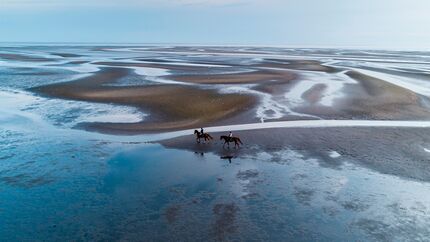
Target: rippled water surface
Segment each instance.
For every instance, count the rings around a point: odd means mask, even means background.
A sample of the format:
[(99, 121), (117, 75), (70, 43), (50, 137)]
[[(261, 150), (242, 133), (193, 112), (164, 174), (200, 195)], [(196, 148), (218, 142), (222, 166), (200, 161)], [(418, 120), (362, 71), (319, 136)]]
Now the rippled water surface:
[[(80, 122), (137, 122), (145, 119), (146, 114), (132, 107), (54, 99), (33, 94), (26, 89), (36, 86), (79, 78), (98, 70), (98, 66), (90, 61), (131, 59), (140, 57), (133, 48), (118, 47), (108, 51), (98, 51), (96, 47), (26, 47), (13, 45), (0, 48), (1, 53), (23, 54), (48, 59), (43, 62), (35, 61), (0, 59), (0, 236), (2, 241), (110, 241), (115, 240), (138, 241), (196, 241), (227, 240), (242, 241), (426, 241), (430, 236), (430, 187), (428, 182), (384, 174), (359, 166), (352, 156), (346, 157), (335, 150), (327, 150), (327, 157), (311, 155), (313, 150), (299, 150), (288, 147), (262, 150), (247, 144), (242, 149), (254, 149), (249, 154), (231, 157), (221, 157), (213, 153), (197, 153), (185, 150), (169, 149), (157, 144), (144, 143), (148, 136), (124, 136), (104, 135), (75, 129)], [(378, 69), (382, 66), (392, 73), (416, 72), (427, 74), (430, 55), (426, 52), (421, 53), (375, 52), (338, 50), (281, 50), (268, 48), (257, 50), (264, 53), (248, 58), (250, 49), (235, 57), (213, 56), (213, 60), (229, 63), (254, 63), (274, 55), (307, 56), (311, 58), (323, 58), (330, 65), (370, 70), (369, 59)], [(330, 77), (326, 74), (304, 73), (312, 84), (327, 80), (333, 82), (331, 95), (325, 97), (322, 104), (330, 106), (334, 98), (342, 97), (341, 86), (346, 83), (342, 72)], [(207, 57), (190, 53), (186, 56), (172, 53), (168, 57), (155, 51), (146, 54), (146, 58), (167, 59), (171, 61), (207, 61)], [(160, 70), (147, 71), (143, 77), (136, 74), (123, 80), (116, 85), (149, 84), (157, 80)], [(300, 95), (291, 95), (291, 102), (281, 107), (267, 96), (265, 105), (274, 105), (280, 117), (302, 101)], [(224, 92), (249, 90), (249, 86), (245, 85), (238, 89), (226, 87)], [(299, 94), (308, 88), (307, 83), (296, 86)], [(388, 66), (388, 63), (400, 59), (407, 63), (400, 67), (398, 62)], [(57, 54), (62, 52), (77, 55), (64, 58)], [(419, 84), (408, 81), (412, 90)], [(425, 94), (428, 86), (422, 85), (420, 91)], [(395, 157), (382, 157), (388, 161)], [(426, 80), (418, 78), (425, 85)], [(226, 72), (233, 71), (228, 66)]]

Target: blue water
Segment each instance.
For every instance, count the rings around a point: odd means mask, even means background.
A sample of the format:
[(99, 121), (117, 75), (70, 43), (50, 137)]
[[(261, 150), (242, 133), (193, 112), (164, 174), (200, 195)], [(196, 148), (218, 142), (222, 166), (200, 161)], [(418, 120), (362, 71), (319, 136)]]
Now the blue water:
[(299, 151), (289, 150), (273, 153), (261, 152), (257, 154), (234, 159), (230, 162), (210, 153), (203, 154), (165, 148), (156, 144), (135, 144), (94, 140), (72, 135), (66, 136), (58, 135), (35, 138), (32, 133), (21, 133), (2, 130), (2, 140), (9, 139), (12, 143), (1, 143), (2, 154), (0, 172), (0, 237), (5, 241), (24, 240), (54, 241), (59, 240), (179, 240), (257, 240), (342, 241), (353, 240), (408, 239), (411, 232), (421, 240), (429, 236), (429, 188), (425, 184), (376, 173), (347, 163), (340, 169), (319, 167), (318, 159), (303, 156)]
[[(50, 75), (33, 75), (34, 62), (31, 68), (0, 67), (0, 241), (227, 241), (398, 241), (424, 241), (430, 239), (430, 188), (427, 183), (379, 173), (353, 164), (358, 164), (342, 156), (336, 157), (341, 165), (334, 168), (321, 166), (323, 158), (310, 156), (308, 151), (286, 149), (279, 151), (258, 151), (229, 161), (211, 153), (201, 154), (183, 150), (168, 149), (160, 145), (135, 142), (144, 138), (101, 135), (71, 128), (82, 120), (120, 112), (107, 105), (49, 99), (35, 96), (25, 91), (27, 87), (67, 80), (83, 73), (59, 68), (37, 69), (37, 73), (49, 71)], [(61, 48), (62, 52), (69, 51), (98, 58), (109, 58), (108, 53), (91, 51), (86, 48)], [(50, 47), (17, 49), (26, 52), (50, 52)], [(136, 115), (133, 109), (123, 108), (125, 114)], [(123, 53), (127, 58), (133, 53)]]

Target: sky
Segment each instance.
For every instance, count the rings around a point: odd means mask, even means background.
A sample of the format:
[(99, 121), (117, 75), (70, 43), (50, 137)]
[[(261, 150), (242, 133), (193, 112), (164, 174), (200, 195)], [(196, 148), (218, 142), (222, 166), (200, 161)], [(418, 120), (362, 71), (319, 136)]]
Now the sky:
[(430, 50), (430, 0), (424, 0), (119, 0), (0, 0), (0, 42), (80, 42), (103, 43), (147, 43), (221, 45), (256, 45), (312, 47), (335, 47)]

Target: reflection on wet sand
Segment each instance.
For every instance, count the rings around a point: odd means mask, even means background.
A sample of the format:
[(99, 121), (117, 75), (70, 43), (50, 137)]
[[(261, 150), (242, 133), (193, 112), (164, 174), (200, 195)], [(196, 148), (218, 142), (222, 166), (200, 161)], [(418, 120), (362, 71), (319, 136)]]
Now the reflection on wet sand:
[[(429, 72), (430, 54), (426, 52), (410, 52), (327, 49), (300, 49), (256, 47), (128, 46), (61, 46), (13, 47), (0, 48), (0, 238), (5, 241), (70, 241), (291, 241), (426, 241), (430, 236), (430, 203), (429, 126), (429, 87), (425, 81)], [(219, 140), (198, 144), (191, 131), (202, 126), (215, 137), (232, 129), (245, 143), (239, 148), (224, 148)], [(108, 135), (84, 131), (80, 128), (88, 130), (117, 134)], [(124, 136), (117, 133), (146, 134), (138, 136)], [(170, 133), (155, 133), (166, 130), (177, 131)]]
[(235, 157), (230, 155), (225, 155), (227, 156), (221, 156), (220, 158), (224, 160), (228, 160), (230, 164), (231, 162), (232, 164), (232, 159), (236, 158)]

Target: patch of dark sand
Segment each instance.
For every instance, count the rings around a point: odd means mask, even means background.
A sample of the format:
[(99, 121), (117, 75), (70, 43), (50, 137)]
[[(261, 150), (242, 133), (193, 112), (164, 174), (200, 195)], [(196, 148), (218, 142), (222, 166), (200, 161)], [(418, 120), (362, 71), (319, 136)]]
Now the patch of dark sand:
[(376, 241), (393, 241), (394, 237), (392, 236), (395, 234), (391, 225), (381, 221), (370, 219), (363, 218), (359, 219), (355, 222), (351, 224), (351, 227), (357, 228), (363, 231), (370, 237), (374, 239), (376, 239)]
[(196, 71), (205, 72), (213, 69), (213, 67), (202, 66), (198, 66), (180, 65), (181, 64), (174, 65), (159, 63), (144, 63), (122, 62), (96, 62), (93, 64), (109, 67), (140, 67), (157, 68), (170, 70), (175, 71), (187, 71), (198, 72)]
[(241, 195), (241, 198), (247, 200), (258, 198), (260, 196), (259, 193), (255, 192), (255, 186), (260, 183), (261, 183), (265, 180), (263, 179), (258, 179), (259, 177), (260, 172), (258, 170), (254, 169), (250, 169), (248, 170), (244, 170), (246, 171), (239, 170), (236, 175), (237, 180), (245, 182), (242, 186), (243, 186), (243, 195)]
[(151, 58), (136, 58), (135, 60), (144, 62), (148, 62), (163, 63), (170, 63), (173, 61), (163, 59)]
[(301, 97), (305, 100), (311, 104), (315, 104), (322, 100), (323, 95), (323, 91), (327, 88), (327, 85), (320, 83), (318, 84), (316, 84), (313, 86), (308, 90), (303, 93)]
[(295, 60), (275, 59), (265, 59), (263, 63), (255, 65), (259, 67), (274, 68), (278, 68), (295, 70), (310, 71), (316, 71), (330, 73), (334, 73), (339, 71), (339, 70), (333, 67), (323, 65), (321, 62), (314, 60)]
[(253, 170), (254, 169), (250, 170), (240, 171), (236, 174), (236, 177), (240, 180), (248, 180), (252, 178), (258, 177), (259, 173), (259, 171), (257, 170)]
[[(207, 65), (219, 65), (233, 67), (231, 66), (244, 67), (244, 65), (239, 64), (241, 63), (236, 63), (224, 60), (222, 61), (211, 60), (211, 61), (204, 59), (206, 60), (197, 60), (199, 61), (187, 59), (185, 60), (180, 60), (183, 61), (185, 65), (186, 64), (190, 64)], [(165, 59), (147, 58), (138, 58), (134, 60), (145, 62), (161, 63), (163, 64), (164, 63), (172, 65), (178, 65), (178, 61), (173, 61)]]
[(237, 207), (235, 203), (219, 203), (214, 205), (212, 210), (215, 217), (215, 221), (213, 225), (213, 232), (216, 238), (221, 241), (225, 240), (228, 235), (235, 233), (237, 229), (235, 222), (237, 215), (238, 210), (239, 212), (239, 207)]
[(0, 54), (0, 59), (2, 59), (14, 61), (33, 62), (44, 62), (55, 61), (55, 59), (53, 59), (42, 57), (27, 55), (19, 54), (1, 53)]
[(315, 192), (314, 190), (304, 187), (294, 187), (294, 195), (299, 203), (305, 205), (310, 205), (310, 203)]
[(220, 94), (213, 90), (201, 89), (194, 87), (179, 85), (124, 86), (108, 86), (104, 84), (112, 83), (123, 77), (129, 75), (130, 70), (123, 68), (105, 68), (91, 76), (76, 80), (71, 82), (59, 83), (31, 88), (30, 90), (41, 94), (59, 98), (86, 101), (105, 103), (110, 103), (133, 106), (140, 108), (150, 114), (149, 118), (142, 122), (136, 123), (91, 123), (81, 124), (80, 127), (97, 131), (111, 133), (130, 133), (130, 134), (154, 131), (169, 130), (202, 126), (206, 126), (218, 120), (237, 115), (253, 107), (256, 102), (256, 98), (250, 95), (232, 94)]
[(6, 176), (8, 175), (1, 175), (0, 180), (1, 181), (10, 186), (18, 187), (27, 189), (52, 183), (54, 179), (48, 176), (34, 176), (33, 174), (21, 173), (21, 174)]
[(180, 211), (180, 205), (171, 205), (165, 209), (164, 215), (168, 223), (171, 224), (175, 222), (176, 222), (178, 216)]
[(352, 200), (350, 201), (345, 201), (341, 202), (341, 205), (344, 209), (349, 210), (356, 212), (362, 212), (366, 210), (370, 207), (370, 205), (363, 202), (359, 200)]
[(76, 64), (76, 65), (88, 63), (90, 61), (71, 61), (66, 64)]
[[(430, 119), (430, 114), (429, 110), (421, 105), (422, 99), (425, 98), (409, 90), (379, 79), (354, 71), (349, 71), (345, 74), (359, 82), (362, 89), (361, 95), (353, 97), (339, 104), (342, 112), (349, 114), (353, 117), (357, 118), (380, 119), (402, 119), (406, 120), (421, 119)], [(357, 88), (357, 85), (354, 85), (350, 88)]]
[[(378, 172), (392, 175), (407, 179), (423, 181), (430, 181), (430, 165), (428, 161), (429, 153), (425, 152), (423, 147), (430, 143), (430, 130), (418, 128), (375, 128), (367, 127), (343, 128), (309, 128), (273, 129), (246, 131), (236, 131), (235, 135), (241, 138), (244, 145), (238, 149), (222, 147), (222, 142), (218, 141), (220, 136), (225, 133), (215, 133), (211, 134), (216, 140), (210, 144), (196, 144), (193, 136), (185, 136), (158, 142), (168, 148), (174, 148), (200, 152), (211, 152), (220, 156), (247, 157), (256, 155), (262, 152), (274, 153), (288, 149), (298, 151), (306, 157), (316, 157), (321, 166), (337, 169), (341, 168), (345, 160)], [(332, 150), (339, 153), (341, 157), (333, 158), (328, 155)]]
[(198, 75), (175, 75), (169, 76), (169, 78), (178, 81), (191, 83), (208, 84), (232, 84), (253, 83), (270, 82), (275, 81), (278, 83), (287, 83), (295, 79), (297, 77), (294, 73), (286, 71), (268, 70), (259, 70), (251, 72), (236, 73), (226, 74), (214, 74), (204, 75), (206, 74)]
[(65, 58), (81, 57), (85, 55), (74, 54), (72, 53), (50, 53), (53, 55), (59, 56)]

